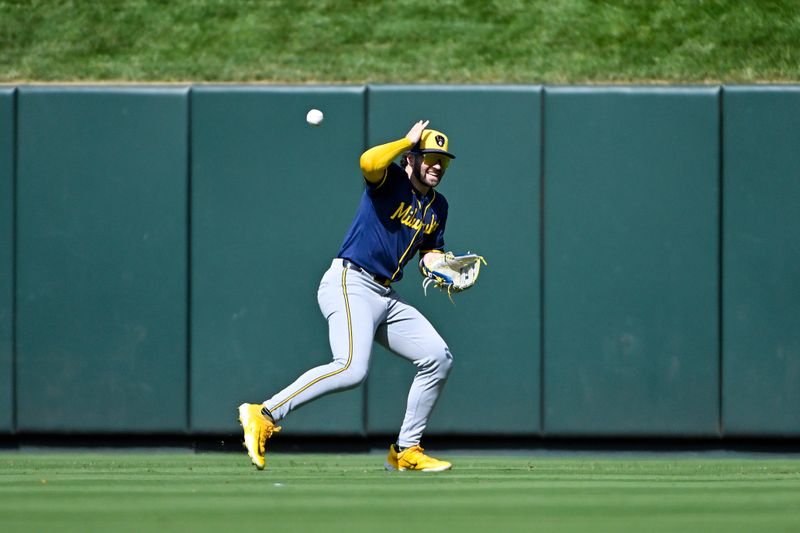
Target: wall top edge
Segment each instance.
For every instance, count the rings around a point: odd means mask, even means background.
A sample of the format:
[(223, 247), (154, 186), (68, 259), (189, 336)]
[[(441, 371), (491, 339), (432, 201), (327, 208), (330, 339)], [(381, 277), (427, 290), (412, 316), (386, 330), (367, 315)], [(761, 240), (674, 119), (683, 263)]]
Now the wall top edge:
[(273, 93), (291, 93), (302, 92), (323, 94), (324, 93), (344, 93), (361, 94), (366, 91), (366, 86), (362, 85), (278, 85), (256, 84), (196, 84), (191, 86), (191, 91), (210, 92), (245, 92), (262, 93), (266, 92)]
[(65, 91), (74, 90), (83, 92), (90, 91), (185, 91), (199, 90), (220, 91), (296, 91), (301, 90), (311, 92), (362, 92), (368, 90), (417, 91), (422, 90), (457, 91), (483, 90), (534, 91), (540, 90), (553, 91), (593, 92), (598, 90), (625, 92), (646, 90), (691, 91), (705, 90), (712, 91), (722, 90), (731, 91), (753, 90), (772, 91), (791, 91), (800, 90), (800, 83), (728, 84), (588, 84), (565, 85), (561, 84), (511, 84), (507, 83), (487, 84), (431, 84), (427, 83), (391, 84), (280, 84), (258, 83), (197, 83), (193, 82), (173, 83), (166, 82), (154, 83), (130, 82), (94, 83), (90, 82), (78, 83), (65, 82), (43, 83), (0, 83), (0, 92), (11, 92), (15, 90), (36, 91)]
[(159, 94), (182, 95), (188, 94), (191, 90), (191, 86), (145, 85), (75, 85), (20, 85), (15, 88), (21, 93), (30, 94), (65, 93), (79, 93), (83, 94), (90, 93), (140, 94)]
[(800, 84), (792, 85), (782, 85), (772, 84), (770, 85), (727, 85), (723, 86), (723, 91), (732, 93), (739, 92), (796, 92), (800, 91)]
[(544, 92), (551, 94), (595, 94), (599, 93), (610, 94), (650, 94), (654, 95), (665, 94), (663, 95), (688, 94), (717, 95), (724, 87), (720, 85), (699, 85), (695, 86), (683, 85), (679, 86), (657, 85), (638, 85), (622, 86), (599, 85), (595, 86), (544, 86)]
[(507, 84), (500, 83), (496, 84), (369, 84), (365, 86), (370, 90), (414, 91), (425, 90), (450, 91), (465, 91), (490, 89), (495, 90), (499, 89), (511, 91), (523, 91), (525, 92), (541, 90), (544, 86), (540, 84)]

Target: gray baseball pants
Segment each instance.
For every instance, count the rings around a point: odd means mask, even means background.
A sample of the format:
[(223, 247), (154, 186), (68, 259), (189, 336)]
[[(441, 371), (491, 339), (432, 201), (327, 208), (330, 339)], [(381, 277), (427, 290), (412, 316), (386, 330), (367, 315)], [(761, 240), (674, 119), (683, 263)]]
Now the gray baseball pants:
[(373, 341), (413, 363), (418, 369), (409, 392), (406, 411), (398, 439), (398, 445), (405, 447), (419, 444), (429, 417), (443, 388), (452, 364), (452, 357), (446, 344), (427, 319), (412, 306), (404, 302), (392, 288), (385, 287), (373, 280), (369, 274), (344, 268), (341, 259), (335, 259), (321, 281), (318, 292), (318, 303), (329, 324), (329, 339), (333, 355), (332, 363), (310, 369), (290, 385), (263, 403), (277, 421), (282, 419), (291, 411), (328, 393), (355, 388), (367, 378)]

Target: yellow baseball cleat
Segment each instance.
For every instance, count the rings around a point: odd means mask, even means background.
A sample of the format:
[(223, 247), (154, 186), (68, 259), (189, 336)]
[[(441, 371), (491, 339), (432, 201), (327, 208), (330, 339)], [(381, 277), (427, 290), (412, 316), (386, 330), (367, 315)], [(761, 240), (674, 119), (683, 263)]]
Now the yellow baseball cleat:
[(264, 407), (260, 404), (250, 404), (244, 403), (239, 406), (239, 419), (244, 431), (244, 444), (253, 463), (259, 470), (263, 470), (266, 466), (265, 455), (265, 442), (275, 433), (279, 432), (282, 429), (260, 411)]
[(402, 451), (398, 452), (394, 443), (390, 449), (385, 465), (388, 470), (410, 471), (439, 472), (451, 469), (452, 467), (451, 463), (433, 458), (424, 454), (422, 446), (416, 445), (408, 448)]

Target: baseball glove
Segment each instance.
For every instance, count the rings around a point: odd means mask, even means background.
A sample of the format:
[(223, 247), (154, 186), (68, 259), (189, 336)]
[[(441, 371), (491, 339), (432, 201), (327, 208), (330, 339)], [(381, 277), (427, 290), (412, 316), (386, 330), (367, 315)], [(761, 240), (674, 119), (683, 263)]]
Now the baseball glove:
[(485, 258), (476, 254), (470, 253), (456, 256), (452, 251), (434, 255), (426, 261), (420, 261), (420, 269), (425, 278), (422, 283), (425, 294), (427, 295), (427, 288), (432, 285), (436, 288), (447, 292), (449, 297), (453, 292), (461, 292), (470, 288), (476, 283), (480, 272), (481, 263), (486, 264)]

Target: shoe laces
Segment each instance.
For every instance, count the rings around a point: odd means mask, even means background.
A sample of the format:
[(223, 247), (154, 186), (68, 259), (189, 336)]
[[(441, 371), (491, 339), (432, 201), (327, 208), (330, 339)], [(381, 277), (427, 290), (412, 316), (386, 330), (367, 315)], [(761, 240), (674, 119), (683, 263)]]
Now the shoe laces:
[(424, 447), (423, 449), (420, 445), (416, 445), (408, 448), (402, 451), (404, 452), (401, 453), (409, 453), (409, 455), (420, 455), (424, 456)]
[(266, 422), (268, 423), (259, 425), (259, 453), (263, 456), (265, 452), (265, 443), (267, 439), (271, 438), (274, 433), (280, 432), (281, 428), (268, 421)]

